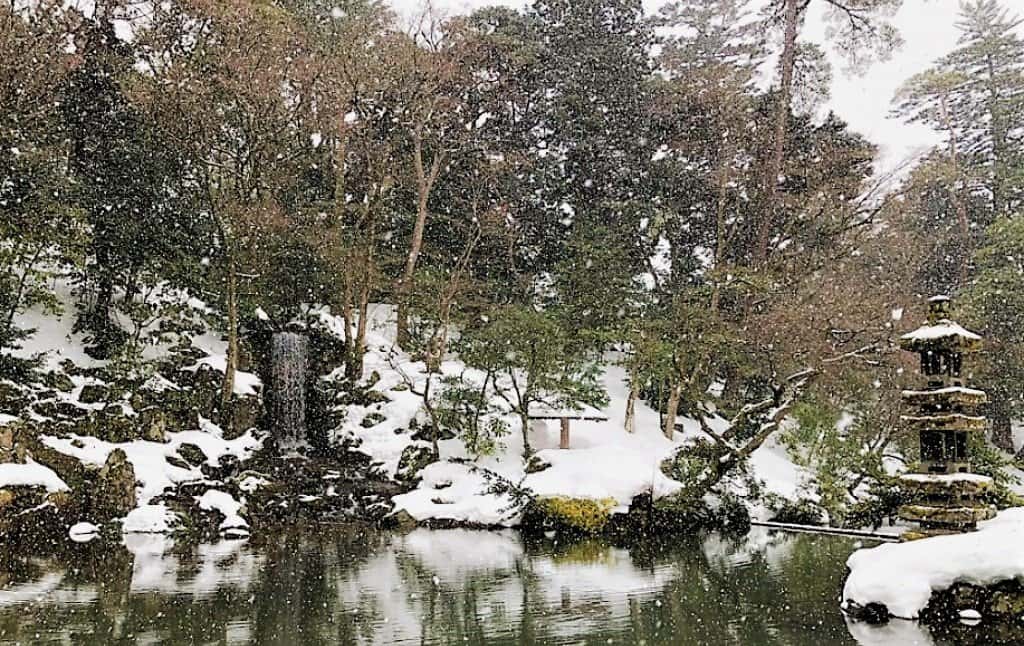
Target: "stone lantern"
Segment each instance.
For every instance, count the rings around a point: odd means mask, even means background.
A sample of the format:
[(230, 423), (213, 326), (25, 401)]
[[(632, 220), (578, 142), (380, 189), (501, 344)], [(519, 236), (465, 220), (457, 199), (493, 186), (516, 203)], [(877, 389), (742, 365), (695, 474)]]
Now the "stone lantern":
[(978, 496), (992, 487), (992, 479), (970, 472), (969, 433), (984, 433), (987, 427), (986, 419), (976, 413), (978, 407), (986, 403), (987, 397), (983, 391), (966, 387), (964, 376), (964, 356), (981, 349), (981, 337), (965, 329), (949, 318), (951, 303), (949, 297), (939, 296), (929, 299), (929, 312), (927, 324), (899, 339), (902, 348), (920, 355), (921, 372), (928, 382), (923, 390), (904, 391), (901, 396), (909, 411), (902, 419), (909, 429), (919, 434), (920, 466), (918, 473), (904, 475), (900, 481), (912, 501), (899, 509), (901, 519), (921, 524), (921, 531), (905, 534), (907, 539), (974, 530), (977, 522), (994, 517), (994, 509), (977, 500)]

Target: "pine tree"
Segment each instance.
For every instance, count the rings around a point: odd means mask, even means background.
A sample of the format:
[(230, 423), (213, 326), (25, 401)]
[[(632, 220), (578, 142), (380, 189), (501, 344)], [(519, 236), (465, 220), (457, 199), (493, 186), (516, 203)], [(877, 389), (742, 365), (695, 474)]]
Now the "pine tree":
[(85, 22), (82, 39), (82, 63), (69, 77), (64, 105), (66, 127), (71, 139), (69, 166), (76, 180), (78, 199), (91, 227), (90, 262), (86, 276), (94, 285), (81, 326), (96, 335), (94, 351), (100, 356), (109, 356), (119, 341), (116, 327), (111, 320), (115, 289), (119, 278), (129, 268), (124, 253), (131, 244), (122, 225), (144, 216), (132, 190), (138, 170), (129, 152), (137, 132), (137, 123), (120, 85), (121, 78), (132, 63), (128, 46), (116, 36), (112, 23), (100, 11), (92, 19)]
[(779, 194), (781, 177), (783, 172), (789, 124), (795, 92), (795, 83), (801, 46), (798, 42), (801, 29), (808, 13), (820, 5), (826, 10), (827, 36), (830, 42), (848, 61), (851, 69), (860, 69), (875, 58), (887, 58), (900, 41), (896, 28), (884, 18), (902, 4), (902, 0), (771, 0), (766, 9), (770, 23), (781, 28), (782, 40), (779, 61), (779, 82), (773, 110), (774, 131), (772, 138), (772, 153), (764, 174), (764, 195), (757, 231), (754, 259), (760, 264), (765, 264), (769, 257), (772, 237), (781, 224), (780, 199)]
[[(593, 253), (600, 248), (616, 247), (624, 263), (615, 269), (630, 278), (646, 268), (647, 256), (642, 243), (642, 222), (650, 210), (649, 160), (652, 153), (649, 136), (650, 68), (648, 51), (652, 37), (639, 0), (553, 0), (534, 4), (544, 48), (541, 55), (545, 92), (543, 135), (537, 146), (545, 168), (541, 190), (546, 208), (559, 214), (565, 239), (572, 241), (564, 251), (562, 270), (589, 271), (600, 259)], [(627, 297), (622, 291), (612, 296), (605, 293), (604, 308), (614, 316)], [(563, 288), (556, 296), (572, 301), (577, 295)]]
[(990, 194), (993, 215), (997, 217), (1011, 213), (1020, 205), (1024, 188), (1024, 175), (1019, 171), (1024, 154), (1024, 139), (1018, 126), (1024, 119), (1024, 40), (1018, 34), (1024, 19), (1014, 15), (995, 0), (973, 0), (962, 5), (960, 21), (956, 24), (962, 32), (958, 48), (938, 62), (937, 68), (956, 77), (959, 81), (950, 93), (950, 111), (958, 115), (962, 151), (968, 163), (974, 168), (973, 179), (982, 182)]

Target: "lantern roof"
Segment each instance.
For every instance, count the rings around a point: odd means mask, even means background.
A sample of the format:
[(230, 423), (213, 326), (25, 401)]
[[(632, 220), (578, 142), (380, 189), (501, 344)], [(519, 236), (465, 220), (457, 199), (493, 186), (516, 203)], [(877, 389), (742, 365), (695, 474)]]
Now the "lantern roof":
[(900, 340), (900, 346), (906, 350), (918, 352), (940, 350), (949, 350), (961, 352), (972, 352), (980, 349), (982, 337), (964, 328), (957, 323), (949, 319), (940, 319), (902, 336)]

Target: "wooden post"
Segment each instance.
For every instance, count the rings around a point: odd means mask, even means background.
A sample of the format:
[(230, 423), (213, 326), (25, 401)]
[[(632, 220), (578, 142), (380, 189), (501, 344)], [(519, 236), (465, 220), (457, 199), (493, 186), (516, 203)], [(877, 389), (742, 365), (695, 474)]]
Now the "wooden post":
[(560, 449), (569, 449), (570, 445), (570, 419), (562, 417), (560, 421), (561, 423)]

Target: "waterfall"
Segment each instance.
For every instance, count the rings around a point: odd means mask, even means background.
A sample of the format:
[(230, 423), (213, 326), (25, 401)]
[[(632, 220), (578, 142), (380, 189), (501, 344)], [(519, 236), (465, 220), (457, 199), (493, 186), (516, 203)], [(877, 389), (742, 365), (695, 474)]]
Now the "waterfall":
[(274, 432), (281, 446), (292, 446), (306, 443), (306, 384), (308, 353), (308, 339), (306, 335), (292, 332), (281, 332), (273, 334), (271, 348), (271, 415)]

